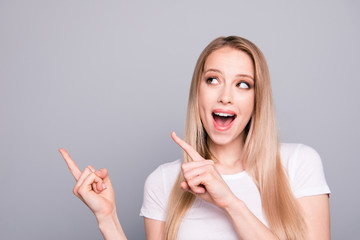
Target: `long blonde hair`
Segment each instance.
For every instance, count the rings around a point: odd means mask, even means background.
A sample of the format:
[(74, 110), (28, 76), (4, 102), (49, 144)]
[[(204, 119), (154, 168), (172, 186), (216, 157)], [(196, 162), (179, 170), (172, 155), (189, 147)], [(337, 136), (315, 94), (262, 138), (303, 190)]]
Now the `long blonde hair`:
[[(210, 157), (211, 155), (207, 142), (207, 134), (201, 123), (198, 106), (198, 90), (203, 71), (204, 65), (207, 58), (212, 52), (223, 47), (230, 47), (247, 53), (252, 59), (254, 65), (255, 95), (255, 104), (252, 116), (244, 131), (244, 153), (243, 164), (246, 170), (254, 180), (260, 192), (263, 208), (269, 227), (280, 240), (291, 239), (305, 239), (306, 226), (297, 205), (281, 163), (274, 110), (269, 73), (266, 61), (261, 51), (251, 42), (246, 39), (235, 36), (221, 37), (214, 40), (203, 50), (196, 64), (191, 84), (188, 104), (185, 135), (184, 139), (206, 159)], [(169, 197), (167, 216), (165, 230), (165, 238), (168, 240), (176, 239), (177, 233), (184, 215), (191, 206), (196, 197), (192, 194), (184, 191), (179, 187), (184, 178), (180, 172)], [(193, 161), (190, 157), (184, 154), (184, 162)]]

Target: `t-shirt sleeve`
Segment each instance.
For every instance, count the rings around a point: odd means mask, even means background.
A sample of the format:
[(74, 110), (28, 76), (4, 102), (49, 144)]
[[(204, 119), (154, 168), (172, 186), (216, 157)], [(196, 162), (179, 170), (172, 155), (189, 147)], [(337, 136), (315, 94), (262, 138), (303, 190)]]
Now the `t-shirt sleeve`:
[(163, 176), (162, 170), (160, 166), (153, 172), (148, 176), (145, 182), (143, 199), (143, 203), (140, 212), (140, 216), (144, 216), (144, 217), (162, 221), (166, 221), (166, 215), (167, 199), (165, 195)]
[(322, 164), (321, 159), (318, 153), (312, 148), (308, 146), (304, 145), (298, 145), (293, 156), (291, 158), (289, 164), (289, 171), (290, 183), (295, 196), (297, 198), (322, 194), (330, 194), (330, 190), (326, 182), (325, 178)]

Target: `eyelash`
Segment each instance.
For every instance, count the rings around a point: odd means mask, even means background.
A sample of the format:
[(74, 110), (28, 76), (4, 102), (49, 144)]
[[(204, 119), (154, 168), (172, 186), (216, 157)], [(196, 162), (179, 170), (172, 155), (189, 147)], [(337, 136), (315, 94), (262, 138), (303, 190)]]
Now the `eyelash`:
[[(241, 81), (237, 83), (236, 86), (241, 89), (247, 89), (251, 88), (251, 85), (248, 83), (244, 81)], [(209, 78), (205, 78), (207, 79), (205, 80), (207, 84), (214, 84), (212, 83), (213, 79), (214, 79), (218, 81), (219, 80), (215, 77), (207, 77)], [(239, 86), (242, 84), (246, 84), (247, 87), (245, 88)]]
[(219, 80), (215, 77), (209, 77), (207, 78), (206, 79), (206, 83), (209, 84), (213, 84), (212, 81), (214, 79), (218, 80), (217, 81)]
[[(249, 83), (243, 81), (239, 82), (236, 86), (238, 86), (240, 89), (241, 87), (240, 86), (242, 83), (246, 84), (247, 88), (250, 88), (251, 87)], [(244, 88), (242, 88), (242, 89), (243, 89)]]

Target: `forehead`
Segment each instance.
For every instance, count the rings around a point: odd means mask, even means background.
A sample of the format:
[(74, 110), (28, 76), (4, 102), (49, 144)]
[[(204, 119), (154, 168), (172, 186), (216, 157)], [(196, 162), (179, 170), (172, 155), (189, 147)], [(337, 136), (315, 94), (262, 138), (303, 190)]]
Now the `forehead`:
[(222, 72), (226, 72), (236, 74), (245, 74), (249, 75), (253, 77), (254, 75), (254, 71), (253, 62), (250, 56), (246, 52), (236, 49), (228, 47), (224, 47), (219, 49), (212, 52), (207, 58), (204, 65), (204, 72), (210, 69), (214, 69), (219, 70)]

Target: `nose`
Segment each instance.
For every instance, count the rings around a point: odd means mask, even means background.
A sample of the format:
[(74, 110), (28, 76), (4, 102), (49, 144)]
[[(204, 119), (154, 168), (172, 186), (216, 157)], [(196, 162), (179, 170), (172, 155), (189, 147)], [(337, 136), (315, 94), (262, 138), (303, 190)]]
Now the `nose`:
[(218, 102), (224, 104), (228, 104), (232, 103), (233, 99), (232, 101), (232, 94), (230, 86), (223, 86), (220, 91), (219, 95)]

